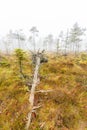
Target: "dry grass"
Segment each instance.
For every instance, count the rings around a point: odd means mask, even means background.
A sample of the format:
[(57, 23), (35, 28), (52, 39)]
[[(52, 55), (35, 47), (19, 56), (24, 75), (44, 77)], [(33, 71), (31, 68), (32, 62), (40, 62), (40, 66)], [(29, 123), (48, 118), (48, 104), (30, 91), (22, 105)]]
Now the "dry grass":
[[(77, 57), (70, 56), (64, 57), (64, 56), (56, 58), (57, 57), (49, 56), (49, 62), (41, 66), (40, 71), (41, 81), (37, 88), (37, 90), (44, 89), (42, 90), (52, 89), (55, 91), (48, 93), (37, 93), (35, 94), (36, 102), (35, 100), (35, 105), (42, 105), (42, 107), (37, 110), (36, 114), (36, 118), (32, 118), (31, 128), (29, 129), (34, 130), (87, 130), (87, 77), (87, 72), (86, 74), (87, 66), (87, 58), (86, 60), (87, 55), (82, 54)], [(0, 69), (0, 130), (25, 130), (26, 118), (29, 111), (28, 94), (27, 87), (24, 83), (20, 76), (19, 71), (17, 59), (14, 55), (10, 55), (9, 58), (5, 56), (5, 58), (1, 60)], [(23, 70), (26, 75), (31, 76), (33, 73), (31, 62), (27, 56), (26, 59), (23, 63)]]

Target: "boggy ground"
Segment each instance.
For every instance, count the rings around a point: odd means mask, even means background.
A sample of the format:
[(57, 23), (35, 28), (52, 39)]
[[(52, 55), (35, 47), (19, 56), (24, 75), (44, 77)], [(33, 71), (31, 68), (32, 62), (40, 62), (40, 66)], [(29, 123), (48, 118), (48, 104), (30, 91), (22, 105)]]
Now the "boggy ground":
[[(43, 90), (47, 90), (51, 89), (53, 91), (49, 92), (45, 92), (41, 93), (39, 92), (35, 93), (35, 105), (41, 105), (41, 107), (40, 108), (36, 110), (36, 115), (32, 116), (32, 120), (30, 128), (30, 130), (87, 130), (87, 54), (83, 53), (77, 56), (69, 55), (65, 57), (66, 56), (60, 56), (56, 57), (52, 55), (48, 55), (48, 63), (42, 64), (40, 68), (40, 84), (37, 86), (36, 91)], [(28, 102), (29, 94), (28, 88), (26, 85), (19, 72), (19, 67), (17, 57), (14, 55), (5, 56), (3, 55), (0, 61), (0, 130), (25, 130), (25, 128), (27, 120), (27, 116), (29, 111), (29, 100)], [(31, 60), (28, 55), (27, 55), (23, 62), (23, 71), (28, 77), (32, 77), (33, 73), (33, 68)]]

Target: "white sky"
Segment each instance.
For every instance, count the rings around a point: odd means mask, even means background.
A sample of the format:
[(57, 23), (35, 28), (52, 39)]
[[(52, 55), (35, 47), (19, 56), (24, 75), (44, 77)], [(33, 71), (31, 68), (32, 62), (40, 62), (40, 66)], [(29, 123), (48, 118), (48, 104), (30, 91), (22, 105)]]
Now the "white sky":
[(18, 29), (17, 30), (22, 28), (23, 29), (26, 31), (28, 31), (32, 26), (36, 26), (40, 32), (40, 33), (44, 35), (50, 33), (54, 34), (55, 35), (60, 31), (72, 27), (72, 25), (76, 22), (78, 22), (81, 27), (86, 27), (87, 29), (87, 0), (0, 0), (0, 35), (3, 35), (7, 33), (10, 29), (14, 30)]

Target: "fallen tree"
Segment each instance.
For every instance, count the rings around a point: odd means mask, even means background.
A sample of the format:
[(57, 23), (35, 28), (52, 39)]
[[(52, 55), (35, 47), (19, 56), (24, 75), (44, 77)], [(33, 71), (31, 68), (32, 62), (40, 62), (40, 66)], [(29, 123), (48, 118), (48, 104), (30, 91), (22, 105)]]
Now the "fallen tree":
[(38, 50), (37, 54), (33, 54), (33, 63), (35, 64), (35, 68), (34, 73), (33, 80), (31, 88), (31, 91), (29, 92), (30, 96), (29, 98), (30, 108), (30, 112), (28, 114), (28, 119), (27, 117), (28, 120), (26, 126), (26, 130), (29, 130), (30, 125), (32, 118), (32, 114), (36, 112), (34, 111), (42, 106), (34, 106), (34, 102), (35, 94), (36, 87), (38, 83), (39, 79), (39, 75), (38, 77), (39, 73), (40, 64), (48, 61), (47, 60), (46, 57), (45, 59), (43, 55), (44, 51), (41, 52), (41, 54)]

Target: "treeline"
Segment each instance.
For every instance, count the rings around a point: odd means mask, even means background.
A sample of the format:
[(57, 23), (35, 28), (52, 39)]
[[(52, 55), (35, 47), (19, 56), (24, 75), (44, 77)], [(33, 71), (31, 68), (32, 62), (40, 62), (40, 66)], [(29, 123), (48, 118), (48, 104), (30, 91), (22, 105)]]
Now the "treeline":
[(67, 31), (65, 32), (61, 31), (58, 35), (59, 36), (55, 37), (51, 34), (49, 34), (45, 37), (41, 38), (39, 35), (40, 33), (38, 29), (34, 26), (28, 31), (30, 32), (29, 36), (26, 36), (21, 28), (20, 30), (14, 32), (10, 30), (8, 34), (5, 37), (1, 38), (0, 45), (0, 50), (4, 50), (7, 54), (12, 51), (16, 48), (18, 48), (28, 50), (33, 50), (34, 52), (39, 49), (46, 50), (44, 51), (53, 52), (51, 51), (58, 53), (56, 54), (60, 53), (67, 54), (67, 53), (71, 53), (71, 52), (76, 54), (77, 53), (81, 51), (86, 50), (87, 47), (85, 39), (86, 39), (86, 35), (85, 34), (86, 30), (85, 28), (81, 28), (78, 24), (79, 23), (75, 23), (71, 29), (67, 29)]

